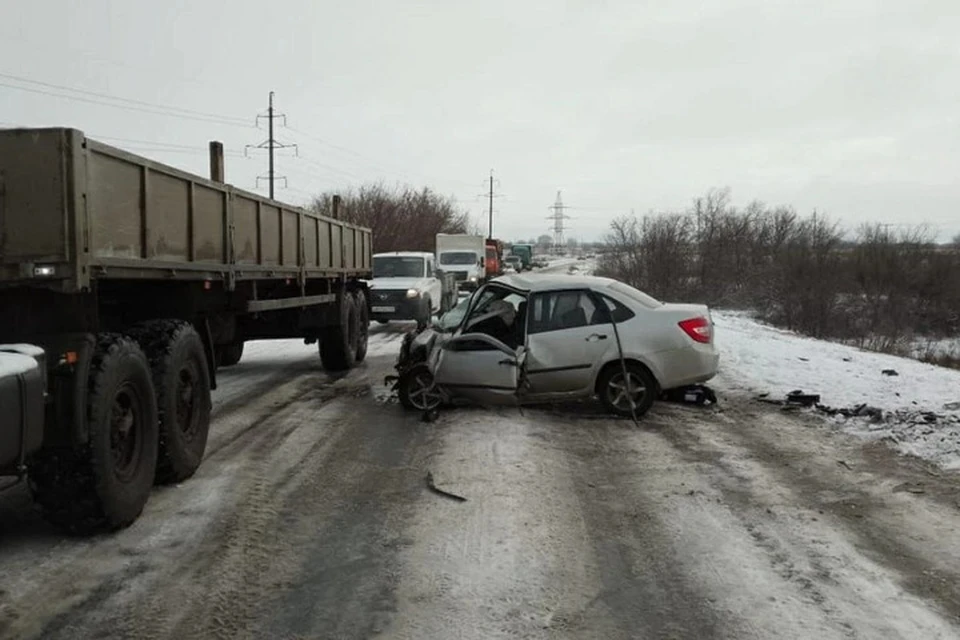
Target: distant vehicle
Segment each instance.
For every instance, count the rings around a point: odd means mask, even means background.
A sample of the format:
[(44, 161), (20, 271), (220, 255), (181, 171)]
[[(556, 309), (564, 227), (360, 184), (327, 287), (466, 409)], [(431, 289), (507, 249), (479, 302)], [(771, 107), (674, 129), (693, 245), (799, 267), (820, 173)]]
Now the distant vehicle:
[(457, 285), (454, 274), (439, 271), (434, 268), (434, 255), (427, 252), (392, 252), (373, 255), (373, 279), (369, 282), (370, 296), (370, 318), (384, 324), (392, 320), (415, 320), (422, 326), (426, 326), (434, 314), (442, 314), (457, 304)]
[(719, 357), (713, 342), (713, 324), (709, 308), (700, 304), (665, 304), (620, 281), (592, 276), (507, 275), (493, 280), (441, 318), (435, 327), (405, 336), (397, 366), (399, 375), (397, 389), (403, 406), (424, 411), (461, 398), (485, 404), (505, 404), (549, 402), (597, 396), (610, 413), (623, 416), (644, 415), (661, 391), (706, 381), (717, 373)]
[(503, 269), (503, 275), (516, 274), (517, 272), (513, 265), (509, 263), (505, 263)]
[(503, 266), (502, 262), (503, 256), (503, 245), (502, 241), (495, 239), (487, 239), (485, 247), (485, 274), (488, 279), (502, 275)]
[(577, 257), (578, 262), (579, 261), (584, 261), (586, 259), (585, 256), (581, 255)]
[(438, 265), (442, 270), (454, 273), (457, 281), (461, 289), (468, 290), (475, 289), (486, 280), (485, 260), (486, 256), (486, 242), (483, 236), (464, 234), (436, 234), (436, 257)]
[(520, 272), (522, 269), (522, 261), (520, 257), (516, 255), (508, 255), (504, 260), (505, 267), (508, 266), (515, 272)]
[(533, 252), (533, 245), (529, 244), (514, 244), (511, 248), (511, 254), (520, 257), (522, 264), (522, 268), (519, 270), (528, 270), (532, 268)]

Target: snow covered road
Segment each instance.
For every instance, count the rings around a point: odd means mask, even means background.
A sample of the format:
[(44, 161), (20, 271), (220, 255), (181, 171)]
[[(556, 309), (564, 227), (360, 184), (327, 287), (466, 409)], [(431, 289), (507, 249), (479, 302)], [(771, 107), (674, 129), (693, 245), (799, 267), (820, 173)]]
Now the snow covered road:
[[(156, 489), (142, 518), (125, 532), (90, 540), (65, 539), (34, 516), (22, 487), (0, 495), (0, 638), (408, 638), (960, 638), (960, 554), (954, 540), (960, 525), (956, 478), (849, 436), (811, 415), (790, 415), (727, 392), (720, 410), (659, 403), (639, 429), (580, 405), (551, 409), (449, 411), (432, 424), (400, 411), (381, 387), (407, 325), (374, 326), (368, 363), (346, 376), (333, 379), (320, 371), (314, 347), (295, 342), (251, 343), (240, 366), (223, 370), (208, 455), (196, 477), (179, 486)], [(428, 470), (439, 487), (468, 499), (460, 503), (426, 489)]]

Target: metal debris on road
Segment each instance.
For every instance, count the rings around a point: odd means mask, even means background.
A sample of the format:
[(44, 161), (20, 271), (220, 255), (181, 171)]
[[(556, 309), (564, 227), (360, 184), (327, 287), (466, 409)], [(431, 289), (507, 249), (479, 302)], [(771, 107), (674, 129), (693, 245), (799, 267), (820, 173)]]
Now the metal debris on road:
[(463, 502), (467, 501), (467, 498), (451, 493), (439, 488), (435, 484), (432, 472), (427, 471), (426, 482), (429, 489), (436, 494), (459, 502)]
[(899, 374), (896, 370), (892, 369), (885, 369), (881, 371), (882, 375), (891, 376), (898, 376)]

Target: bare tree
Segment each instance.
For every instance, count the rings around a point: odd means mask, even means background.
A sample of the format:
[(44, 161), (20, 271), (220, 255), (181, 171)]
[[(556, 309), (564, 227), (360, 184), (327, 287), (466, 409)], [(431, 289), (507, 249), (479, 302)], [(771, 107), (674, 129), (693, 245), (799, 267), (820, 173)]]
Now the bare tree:
[[(468, 214), (458, 208), (453, 198), (443, 197), (428, 188), (418, 190), (408, 186), (389, 188), (378, 182), (341, 194), (342, 200), (340, 212), (341, 219), (372, 228), (373, 242), (377, 251), (414, 250), (434, 251), (436, 233), (465, 233), (478, 226), (470, 222)], [(332, 215), (332, 193), (324, 193), (314, 199), (310, 209), (325, 215)]]

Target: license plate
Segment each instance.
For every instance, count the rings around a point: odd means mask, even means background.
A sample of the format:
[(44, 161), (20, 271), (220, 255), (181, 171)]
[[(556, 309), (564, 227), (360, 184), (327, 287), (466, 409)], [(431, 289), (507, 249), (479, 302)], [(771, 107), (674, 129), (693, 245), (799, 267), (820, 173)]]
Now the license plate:
[(391, 313), (395, 312), (395, 306), (372, 306), (371, 310), (374, 313)]

